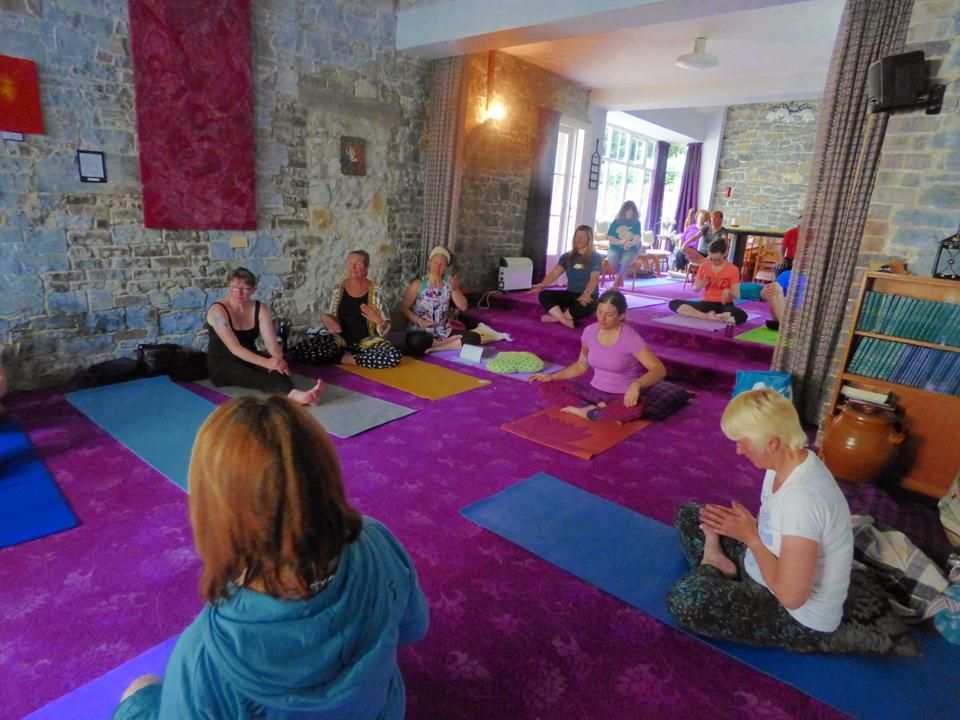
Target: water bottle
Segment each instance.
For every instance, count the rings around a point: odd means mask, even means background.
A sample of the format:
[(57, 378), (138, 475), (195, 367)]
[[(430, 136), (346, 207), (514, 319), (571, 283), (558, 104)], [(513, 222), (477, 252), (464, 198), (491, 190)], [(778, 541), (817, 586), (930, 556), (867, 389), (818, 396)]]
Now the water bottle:
[(728, 318), (725, 323), (724, 332), (724, 336), (729, 338), (733, 337), (735, 324), (735, 320), (732, 318)]

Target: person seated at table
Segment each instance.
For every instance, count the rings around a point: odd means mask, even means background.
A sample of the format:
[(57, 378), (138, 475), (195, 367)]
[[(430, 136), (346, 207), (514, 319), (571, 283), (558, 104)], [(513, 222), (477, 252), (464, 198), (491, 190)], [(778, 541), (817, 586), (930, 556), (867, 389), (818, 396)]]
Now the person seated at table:
[(390, 324), (379, 286), (368, 279), (370, 256), (365, 250), (354, 250), (347, 255), (346, 274), (332, 294), (326, 311), (322, 316), (322, 322), (327, 331), (303, 341), (293, 348), (294, 358), (315, 364), (332, 363), (352, 364), (367, 368), (382, 369), (394, 367), (400, 363), (402, 357), (400, 351), (383, 337), (389, 330)]
[[(551, 405), (563, 405), (563, 411), (592, 420), (611, 420), (623, 423), (644, 417), (645, 407), (643, 395), (666, 376), (666, 368), (635, 330), (625, 322), (627, 309), (626, 300), (621, 291), (609, 290), (600, 297), (596, 312), (597, 322), (586, 327), (582, 334), (580, 355), (577, 362), (555, 373), (537, 373), (530, 376), (530, 382), (540, 382), (540, 397)], [(591, 367), (594, 374), (589, 384), (575, 379), (585, 374)]]
[(806, 449), (807, 440), (792, 402), (769, 388), (742, 393), (729, 402), (721, 420), (722, 432), (755, 467), (765, 470), (757, 519), (741, 503), (680, 506), (675, 519), (681, 546), (691, 569), (667, 594), (667, 608), (683, 627), (708, 637), (766, 647), (812, 646), (840, 626), (851, 575), (853, 552), (853, 537), (848, 503), (830, 472), (815, 454)]
[(188, 502), (195, 546), (202, 563), (200, 590), (207, 604), (177, 640), (163, 676), (140, 676), (127, 688), (113, 717), (117, 720), (153, 718), (403, 718), (405, 709), (404, 683), (397, 662), (398, 646), (415, 643), (426, 635), (430, 615), (412, 560), (397, 539), (380, 522), (362, 516), (346, 499), (338, 456), (327, 433), (306, 411), (284, 398), (243, 397), (219, 406), (199, 429), (190, 464)]
[(725, 240), (715, 240), (708, 249), (708, 262), (703, 263), (698, 270), (693, 289), (697, 292), (704, 290), (703, 301), (674, 299), (669, 302), (669, 307), (673, 312), (692, 317), (704, 318), (726, 323), (732, 317), (738, 326), (747, 320), (747, 313), (733, 304), (740, 295), (739, 288), (740, 274), (736, 266), (726, 260), (727, 247)]
[(792, 276), (792, 269), (777, 274), (775, 282), (765, 284), (761, 290), (761, 298), (766, 302), (773, 318), (765, 322), (766, 327), (772, 330), (779, 331), (780, 323), (784, 313), (786, 296)]
[(605, 259), (611, 271), (616, 276), (612, 289), (617, 289), (622, 286), (624, 276), (638, 256), (642, 248), (641, 239), (642, 229), (636, 204), (632, 201), (625, 201), (621, 207), (616, 217), (611, 223), (607, 231), (607, 235), (609, 242), (609, 248)]
[(699, 244), (710, 226), (710, 214), (708, 210), (702, 209), (696, 212), (695, 221), (688, 226), (684, 231), (680, 241), (680, 245), (675, 256), (675, 263), (677, 270), (684, 270), (690, 262), (700, 264), (706, 261), (706, 255), (699, 252)]
[[(559, 258), (557, 265), (545, 276), (544, 280), (532, 286), (530, 293), (539, 291), (538, 300), (546, 312), (540, 319), (544, 322), (558, 322), (572, 329), (578, 321), (595, 313), (597, 301), (597, 288), (599, 281), (602, 259), (593, 246), (593, 232), (589, 225), (582, 225), (576, 228), (573, 238), (573, 248)], [(543, 288), (551, 285), (565, 273), (567, 280), (566, 290), (547, 290)]]
[[(309, 390), (297, 390), (289, 376), (289, 368), (277, 339), (270, 310), (267, 306), (253, 299), (257, 282), (256, 277), (250, 270), (240, 267), (228, 274), (228, 294), (209, 308), (206, 318), (209, 340), (207, 356), (208, 373), (213, 384), (217, 386), (237, 386), (274, 394), (282, 394), (300, 404), (315, 405), (319, 403), (323, 383), (321, 379)], [(263, 340), (268, 356), (258, 352), (256, 342), (260, 336)]]
[(409, 321), (406, 343), (409, 350), (415, 354), (420, 354), (446, 350), (459, 349), (463, 344), (480, 345), (480, 335), (471, 331), (456, 333), (452, 325), (451, 303), (460, 311), (465, 311), (469, 304), (459, 285), (457, 277), (448, 273), (452, 258), (450, 253), (445, 247), (437, 246), (430, 251), (427, 268), (427, 274), (409, 285), (401, 302), (402, 312)]

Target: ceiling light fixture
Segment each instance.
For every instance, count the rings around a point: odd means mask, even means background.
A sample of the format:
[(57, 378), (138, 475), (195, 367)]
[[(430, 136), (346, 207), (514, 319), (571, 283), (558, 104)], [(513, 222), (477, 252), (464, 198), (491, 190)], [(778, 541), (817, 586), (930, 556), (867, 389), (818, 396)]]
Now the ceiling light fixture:
[(706, 41), (706, 37), (699, 37), (695, 39), (694, 52), (679, 56), (676, 61), (677, 66), (684, 69), (695, 70), (707, 69), (714, 67), (718, 64), (719, 60), (716, 56), (705, 52)]

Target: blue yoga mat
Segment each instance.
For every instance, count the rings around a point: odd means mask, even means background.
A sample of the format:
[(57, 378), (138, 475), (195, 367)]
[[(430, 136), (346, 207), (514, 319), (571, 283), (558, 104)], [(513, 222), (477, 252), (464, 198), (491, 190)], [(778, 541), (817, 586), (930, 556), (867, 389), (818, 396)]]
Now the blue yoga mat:
[(105, 720), (111, 717), (120, 702), (121, 695), (133, 680), (143, 675), (152, 674), (163, 675), (170, 655), (179, 635), (169, 639), (90, 682), (64, 695), (27, 716), (24, 720)]
[[(669, 588), (688, 569), (674, 529), (541, 472), (461, 511), (465, 517), (667, 624), (680, 629), (666, 610), (665, 597)], [(934, 632), (915, 632), (925, 655), (923, 659), (850, 656), (806, 655), (700, 639), (758, 670), (776, 678), (825, 703), (861, 718), (900, 720), (908, 718), (943, 718), (956, 716), (960, 701), (956, 672), (960, 666), (960, 649)]]
[(4, 420), (0, 422), (0, 549), (63, 531), (76, 526), (78, 522), (57, 484), (39, 457), (27, 437), (13, 421)]
[(69, 393), (65, 397), (72, 405), (147, 463), (186, 491), (190, 456), (195, 438), (202, 423), (216, 407), (213, 403), (171, 381), (166, 375)]

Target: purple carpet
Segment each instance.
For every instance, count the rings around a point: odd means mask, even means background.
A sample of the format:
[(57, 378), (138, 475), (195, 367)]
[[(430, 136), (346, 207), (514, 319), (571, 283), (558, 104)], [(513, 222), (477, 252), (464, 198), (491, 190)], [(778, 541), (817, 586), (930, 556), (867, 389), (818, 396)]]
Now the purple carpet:
[[(358, 508), (388, 524), (410, 551), (431, 605), (431, 629), (425, 641), (400, 653), (412, 719), (531, 720), (538, 718), (716, 717), (789, 718), (840, 718), (842, 714), (668, 627), (467, 521), (458, 510), (541, 470), (663, 522), (671, 522), (676, 505), (691, 499), (719, 502), (735, 499), (756, 510), (761, 476), (721, 435), (718, 421), (732, 386), (731, 368), (764, 364), (758, 359), (726, 357), (726, 344), (699, 348), (703, 371), (693, 369), (699, 340), (657, 338), (675, 378), (700, 392), (695, 402), (667, 421), (655, 424), (591, 461), (581, 461), (504, 433), (498, 426), (537, 409), (536, 388), (506, 378), (470, 393), (433, 402), (327, 367), (319, 373), (339, 385), (417, 409), (415, 414), (347, 440), (334, 439), (341, 455), (349, 495)], [(7, 408), (28, 434), (81, 520), (79, 528), (0, 552), (5, 578), (0, 594), (0, 717), (21, 717), (182, 631), (198, 610), (198, 562), (192, 549), (185, 495), (65, 403), (61, 393), (45, 391), (10, 396)], [(494, 309), (482, 314), (494, 328), (516, 333), (509, 350), (529, 342), (546, 360), (569, 361), (577, 354), (577, 334)], [(870, 505), (894, 519), (930, 528), (936, 521), (930, 504), (898, 505), (878, 489), (855, 489), (853, 505)], [(459, 371), (489, 378), (483, 371), (457, 366)]]

